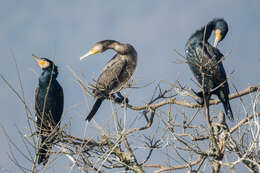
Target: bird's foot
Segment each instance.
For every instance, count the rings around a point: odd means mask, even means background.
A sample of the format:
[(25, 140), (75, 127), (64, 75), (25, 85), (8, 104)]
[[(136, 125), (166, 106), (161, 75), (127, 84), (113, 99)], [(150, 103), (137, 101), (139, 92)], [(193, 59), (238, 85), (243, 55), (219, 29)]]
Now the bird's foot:
[(200, 105), (203, 105), (204, 104), (203, 93), (202, 91), (196, 92), (192, 89), (190, 90), (194, 93), (193, 94), (197, 96), (198, 97), (194, 100)]
[(115, 102), (120, 103), (118, 104), (124, 103), (128, 104), (129, 101), (128, 98), (124, 97), (116, 97), (115, 100)]
[(200, 105), (203, 106), (204, 105), (204, 101), (203, 98), (199, 98), (197, 99), (194, 100)]
[(129, 101), (127, 97), (125, 97), (119, 92), (117, 92), (118, 98), (117, 98), (119, 102), (117, 103), (124, 103), (128, 104)]

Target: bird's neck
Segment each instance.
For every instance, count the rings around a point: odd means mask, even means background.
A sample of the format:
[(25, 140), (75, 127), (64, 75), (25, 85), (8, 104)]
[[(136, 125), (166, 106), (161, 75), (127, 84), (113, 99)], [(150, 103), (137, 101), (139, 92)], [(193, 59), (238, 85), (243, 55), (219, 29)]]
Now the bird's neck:
[(194, 35), (196, 35), (196, 38), (200, 40), (201, 41), (205, 40), (203, 41), (207, 42), (210, 36), (213, 31), (215, 26), (213, 22), (209, 22), (207, 25), (203, 26), (200, 30), (196, 31)]
[(115, 42), (110, 42), (112, 43), (108, 45), (108, 49), (112, 49), (114, 50), (119, 54), (124, 55), (128, 54), (134, 50), (132, 50), (133, 48), (131, 45), (117, 42), (118, 41), (113, 41)]
[(47, 87), (48, 86), (52, 83), (55, 82), (58, 74), (59, 73), (55, 70), (44, 70), (41, 74), (41, 76), (39, 78), (39, 85), (43, 87)]

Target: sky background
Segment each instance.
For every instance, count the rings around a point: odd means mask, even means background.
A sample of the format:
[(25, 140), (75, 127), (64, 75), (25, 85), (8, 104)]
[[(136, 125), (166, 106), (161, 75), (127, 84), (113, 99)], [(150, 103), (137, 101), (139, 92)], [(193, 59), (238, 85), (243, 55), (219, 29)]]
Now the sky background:
[[(246, 1), (242, 0), (230, 1), (204, 1), (200, 0), (192, 1), (181, 1), (169, 0), (157, 1), (153, 0), (147, 1), (133, 0), (129, 1), (103, 0), (53, 1), (49, 0), (41, 1), (26, 1), (15, 0), (11, 1), (2, 1), (0, 7), (0, 73), (18, 90), (19, 83), (15, 66), (12, 56), (15, 56), (20, 72), (26, 100), (32, 111), (35, 88), (38, 84), (38, 75), (42, 72), (30, 54), (34, 53), (38, 56), (49, 57), (55, 57), (55, 63), (59, 68), (58, 80), (64, 89), (65, 101), (63, 122), (67, 122), (72, 119), (71, 131), (73, 135), (81, 136), (84, 125), (84, 119), (93, 103), (94, 99), (84, 95), (67, 67), (68, 65), (78, 74), (83, 73), (90, 82), (94, 75), (96, 79), (105, 64), (115, 53), (110, 50), (102, 54), (92, 56), (80, 62), (79, 57), (86, 53), (96, 42), (106, 39), (111, 39), (132, 44), (138, 52), (138, 65), (133, 77), (138, 80), (137, 86), (141, 86), (153, 81), (157, 82), (161, 80), (171, 82), (179, 79), (182, 84), (196, 88), (196, 86), (192, 80), (192, 74), (186, 64), (179, 64), (175, 63), (180, 57), (172, 50), (175, 49), (184, 55), (184, 47), (187, 40), (192, 33), (216, 17), (222, 17), (229, 23), (229, 31), (225, 39), (219, 44), (219, 48), (224, 55), (231, 49), (232, 53), (223, 62), (228, 75), (232, 73), (231, 80), (238, 89), (242, 89), (250, 85), (255, 85), (259, 83), (260, 66), (260, 0)], [(24, 106), (10, 90), (2, 80), (0, 80), (0, 121), (16, 144), (20, 145), (21, 141), (16, 127), (26, 134), (28, 130)], [(9, 149), (7, 138), (0, 131), (0, 171), (18, 172), (19, 168), (15, 167), (8, 157)], [(148, 102), (155, 85), (151, 85), (146, 88), (132, 91), (128, 89), (130, 103), (138, 105)], [(107, 117), (102, 117), (102, 112), (111, 111), (111, 104), (105, 101), (94, 119), (101, 124), (105, 124)], [(65, 161), (57, 160), (57, 165), (52, 166), (47, 172), (67, 171), (68, 167), (64, 165), (64, 161), (69, 167), (69, 163), (65, 158)], [(230, 101), (234, 112), (240, 111), (234, 105), (236, 104)], [(24, 165), (30, 168), (30, 164), (24, 160)], [(17, 156), (19, 160), (23, 163), (23, 157)]]

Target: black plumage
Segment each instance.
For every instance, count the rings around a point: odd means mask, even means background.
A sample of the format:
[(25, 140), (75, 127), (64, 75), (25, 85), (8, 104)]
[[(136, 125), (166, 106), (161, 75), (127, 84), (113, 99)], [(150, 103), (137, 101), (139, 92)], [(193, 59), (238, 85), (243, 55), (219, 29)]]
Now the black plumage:
[[(136, 67), (137, 61), (137, 53), (133, 46), (127, 43), (119, 43), (118, 41), (110, 40), (105, 40), (97, 43), (92, 47), (88, 53), (84, 55), (80, 58), (81, 60), (91, 55), (111, 49), (115, 50), (118, 53), (107, 63), (99, 77), (96, 84), (96, 87), (93, 92), (97, 99), (92, 109), (86, 119), (86, 120), (90, 121), (93, 117), (99, 108), (103, 100), (110, 97), (114, 97), (116, 102), (120, 102), (124, 100), (124, 97), (120, 94), (120, 90), (123, 89), (128, 80), (130, 79)], [(116, 92), (118, 96), (116, 99), (114, 95)]]
[(58, 68), (53, 62), (46, 58), (38, 58), (35, 56), (33, 56), (42, 69), (42, 72), (39, 78), (39, 85), (35, 93), (35, 102), (36, 118), (36, 122), (37, 130), (40, 135), (40, 141), (41, 139), (40, 146), (38, 152), (38, 164), (43, 163), (44, 166), (47, 162), (49, 157), (48, 151), (52, 148), (51, 147), (56, 135), (55, 134), (59, 127), (61, 118), (63, 111), (64, 99), (63, 90), (62, 88), (56, 79), (58, 75)]
[[(191, 36), (186, 44), (185, 49), (186, 58), (189, 66), (195, 77), (198, 82), (202, 85), (202, 78), (201, 69), (205, 75), (204, 80), (204, 86), (206, 93), (210, 98), (211, 94), (216, 94), (222, 103), (226, 114), (230, 120), (233, 120), (233, 114), (230, 105), (228, 96), (230, 92), (225, 70), (222, 63), (223, 54), (216, 48), (218, 43), (224, 39), (228, 31), (228, 26), (227, 22), (223, 19), (215, 19), (210, 21), (207, 25), (198, 30)], [(214, 30), (216, 35), (215, 38), (214, 47), (208, 41), (209, 37)], [(202, 98), (203, 96), (202, 91), (197, 94)]]

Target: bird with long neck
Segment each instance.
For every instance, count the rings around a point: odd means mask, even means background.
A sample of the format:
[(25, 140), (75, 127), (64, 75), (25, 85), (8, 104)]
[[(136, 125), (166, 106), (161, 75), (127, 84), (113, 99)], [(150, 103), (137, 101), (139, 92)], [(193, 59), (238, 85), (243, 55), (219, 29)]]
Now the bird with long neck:
[[(204, 88), (210, 99), (211, 94), (217, 95), (224, 107), (225, 112), (229, 119), (233, 121), (233, 114), (230, 105), (228, 96), (230, 92), (225, 70), (223, 65), (222, 60), (224, 56), (217, 48), (218, 43), (224, 39), (228, 31), (228, 26), (227, 22), (223, 19), (214, 19), (200, 29), (195, 32), (189, 39), (185, 47), (185, 51), (187, 62), (197, 81), (202, 85), (202, 80), (203, 82), (201, 70), (202, 69), (204, 74)], [(214, 30), (215, 34), (215, 38), (213, 47), (208, 41), (209, 37)], [(203, 97), (202, 91), (196, 94), (201, 97)], [(203, 101), (200, 103), (203, 104)]]
[(127, 43), (121, 43), (117, 41), (111, 40), (105, 40), (98, 42), (90, 49), (88, 53), (79, 58), (82, 60), (89, 56), (97, 53), (101, 53), (109, 49), (112, 49), (118, 53), (106, 64), (97, 81), (96, 88), (92, 91), (97, 98), (95, 103), (87, 117), (86, 120), (90, 121), (96, 113), (102, 103), (104, 99), (109, 98), (111, 95), (113, 98), (115, 93), (120, 97), (115, 100), (121, 101), (125, 98), (119, 93), (125, 86), (125, 85), (131, 77), (136, 67), (137, 63), (137, 53), (133, 46)]
[(52, 147), (52, 143), (55, 139), (55, 135), (54, 130), (58, 130), (63, 110), (64, 98), (63, 94), (63, 90), (62, 88), (56, 79), (58, 75), (58, 69), (56, 65), (50, 60), (46, 58), (39, 58), (33, 55), (34, 58), (42, 69), (42, 72), (39, 78), (39, 85), (36, 90), (35, 95), (36, 124), (38, 133), (40, 134), (40, 140), (41, 138), (40, 146), (38, 152), (38, 164), (43, 163), (44, 166), (48, 161), (49, 156), (48, 152)]

